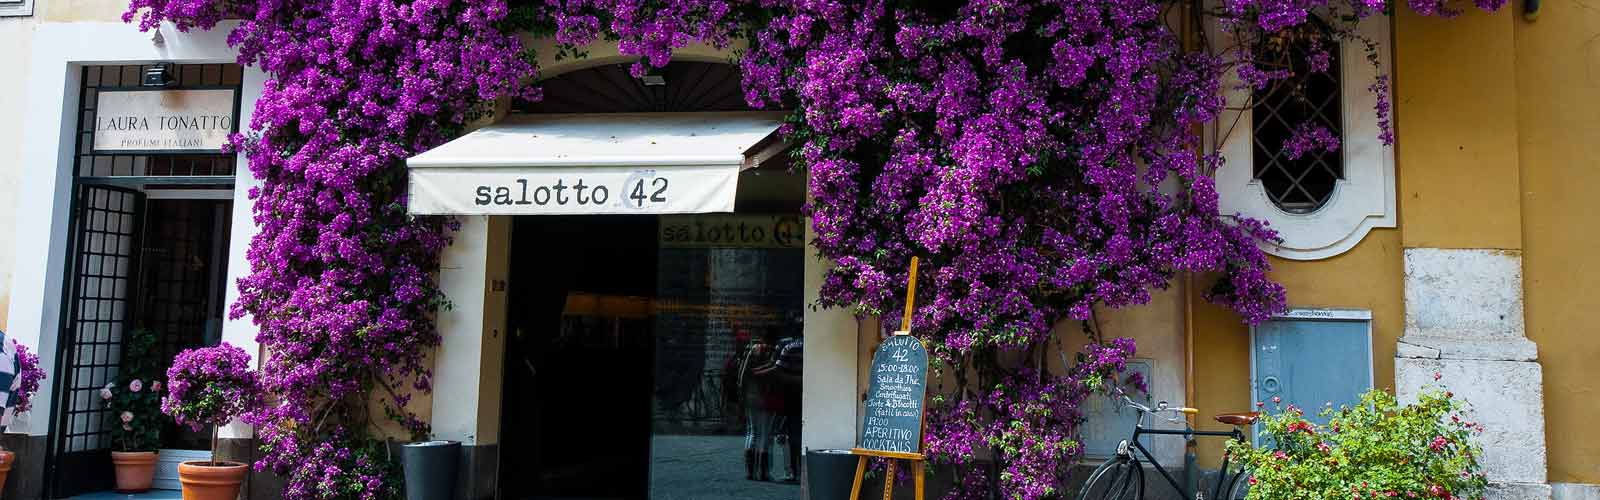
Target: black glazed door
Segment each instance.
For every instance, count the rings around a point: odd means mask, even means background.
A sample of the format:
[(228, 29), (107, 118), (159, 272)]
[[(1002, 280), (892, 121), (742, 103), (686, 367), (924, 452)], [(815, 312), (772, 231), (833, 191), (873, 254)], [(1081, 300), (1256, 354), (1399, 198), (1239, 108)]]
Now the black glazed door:
[(104, 410), (97, 392), (115, 377), (121, 360), (120, 347), (122, 336), (129, 328), (145, 197), (141, 192), (124, 187), (79, 185), (69, 249), (69, 278), (64, 284), (64, 312), (60, 335), (62, 341), (52, 376), (60, 377), (53, 400), (49, 492), (52, 498), (62, 498), (86, 492), (110, 489), (113, 476), (109, 455), (111, 441), (108, 410)]

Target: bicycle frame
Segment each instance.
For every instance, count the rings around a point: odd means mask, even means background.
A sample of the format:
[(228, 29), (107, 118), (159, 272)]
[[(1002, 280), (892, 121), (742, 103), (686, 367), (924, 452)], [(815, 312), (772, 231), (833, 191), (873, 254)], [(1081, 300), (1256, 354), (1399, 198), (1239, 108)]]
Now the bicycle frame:
[[(1230, 431), (1196, 431), (1186, 425), (1184, 430), (1147, 429), (1143, 424), (1144, 415), (1142, 415), (1135, 427), (1132, 436), (1128, 442), (1133, 450), (1137, 450), (1144, 458), (1182, 498), (1193, 499), (1193, 494), (1172, 475), (1138, 439), (1143, 435), (1163, 435), (1184, 436), (1188, 441), (1197, 436), (1218, 437), (1228, 437), (1238, 440), (1244, 440), (1244, 433), (1237, 428)], [(1237, 480), (1237, 473), (1231, 480), (1223, 480), (1229, 477), (1227, 473), (1230, 456), (1228, 452), (1224, 451), (1222, 466), (1219, 470), (1219, 475), (1213, 489), (1212, 499), (1219, 499), (1223, 493), (1225, 485), (1231, 490), (1232, 483)], [(1130, 449), (1126, 453), (1133, 453)]]

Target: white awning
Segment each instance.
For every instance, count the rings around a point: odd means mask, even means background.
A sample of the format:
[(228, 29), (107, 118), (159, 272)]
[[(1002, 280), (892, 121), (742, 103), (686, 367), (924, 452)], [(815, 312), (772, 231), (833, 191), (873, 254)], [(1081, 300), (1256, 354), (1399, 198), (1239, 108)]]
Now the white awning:
[(517, 115), (473, 132), (409, 159), (409, 212), (415, 214), (492, 215), (573, 214), (650, 214), (732, 212), (740, 169), (756, 166), (783, 149), (776, 134), (783, 113), (775, 112), (672, 113)]

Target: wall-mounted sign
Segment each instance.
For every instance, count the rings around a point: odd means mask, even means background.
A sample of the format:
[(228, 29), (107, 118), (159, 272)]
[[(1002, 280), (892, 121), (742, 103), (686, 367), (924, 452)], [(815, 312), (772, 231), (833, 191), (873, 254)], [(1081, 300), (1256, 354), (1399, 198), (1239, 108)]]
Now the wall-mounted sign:
[(527, 167), (412, 168), (409, 174), (410, 190), (409, 211), (413, 214), (438, 215), (545, 215), (568, 214), (668, 214), (733, 212), (739, 165), (684, 165), (649, 168), (597, 166), (591, 167)]
[(93, 147), (96, 152), (216, 152), (221, 150), (236, 127), (236, 91), (232, 89), (192, 89), (188, 90), (105, 90), (98, 93), (95, 114), (95, 134)]
[(798, 215), (697, 214), (664, 216), (660, 219), (659, 243), (662, 248), (802, 248), (805, 244), (803, 219)]

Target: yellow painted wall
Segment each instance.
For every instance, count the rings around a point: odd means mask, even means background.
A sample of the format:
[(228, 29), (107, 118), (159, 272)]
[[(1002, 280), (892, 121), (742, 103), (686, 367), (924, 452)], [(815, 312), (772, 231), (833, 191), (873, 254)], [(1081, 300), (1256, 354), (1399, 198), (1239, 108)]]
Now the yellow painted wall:
[[(1571, 2), (1545, 2), (1540, 21), (1530, 23), (1513, 13), (1486, 14), (1474, 11), (1454, 20), (1426, 18), (1403, 11), (1395, 21), (1398, 229), (1374, 231), (1351, 252), (1323, 261), (1295, 262), (1274, 259), (1273, 277), (1287, 286), (1291, 307), (1368, 307), (1374, 314), (1375, 380), (1380, 387), (1392, 387), (1394, 343), (1403, 333), (1403, 248), (1489, 248), (1523, 250), (1527, 336), (1537, 344), (1543, 370), (1550, 482), (1600, 483), (1600, 439), (1588, 431), (1588, 424), (1600, 410), (1593, 362), (1600, 357), (1600, 341), (1593, 314), (1600, 302), (1590, 290), (1600, 283), (1600, 267), (1592, 256), (1600, 245), (1595, 198), (1600, 191), (1600, 11)], [(1250, 407), (1248, 328), (1230, 311), (1206, 304), (1195, 295), (1196, 405), (1206, 413)], [(1219, 456), (1216, 447), (1202, 447), (1202, 454), (1213, 466)]]
[[(1395, 344), (1403, 330), (1403, 302), (1401, 234), (1398, 230), (1381, 229), (1373, 231), (1352, 250), (1330, 259), (1306, 262), (1272, 258), (1272, 277), (1288, 289), (1288, 302), (1291, 307), (1329, 307), (1370, 309), (1373, 316), (1374, 381), (1379, 387), (1392, 388)], [(1211, 277), (1196, 277), (1193, 304), (1195, 339), (1195, 407), (1201, 411), (1197, 429), (1224, 430), (1230, 428), (1209, 419), (1215, 413), (1253, 410), (1250, 383), (1250, 329), (1237, 315), (1227, 309), (1207, 303), (1198, 293), (1209, 285)], [(1213, 441), (1201, 443), (1199, 451), (1204, 463), (1214, 467), (1220, 462), (1221, 445)]]
[(1518, 18), (1508, 14), (1487, 14), (1474, 10), (1455, 19), (1426, 18), (1400, 7), (1394, 30), (1396, 131), (1397, 196), (1400, 204), (1399, 221), (1405, 247), (1521, 249), (1515, 120), (1517, 97), (1511, 35)]
[(1596, 414), (1600, 414), (1600, 364), (1600, 328), (1596, 328), (1600, 299), (1593, 291), (1600, 282), (1600, 266), (1594, 257), (1600, 245), (1600, 211), (1595, 208), (1600, 192), (1600, 12), (1579, 2), (1547, 1), (1537, 22), (1515, 21), (1516, 74), (1519, 100), (1517, 119), (1521, 171), (1524, 260), (1525, 315), (1528, 337), (1538, 345), (1543, 372), (1549, 476), (1551, 482), (1600, 483), (1600, 440), (1591, 429)]

